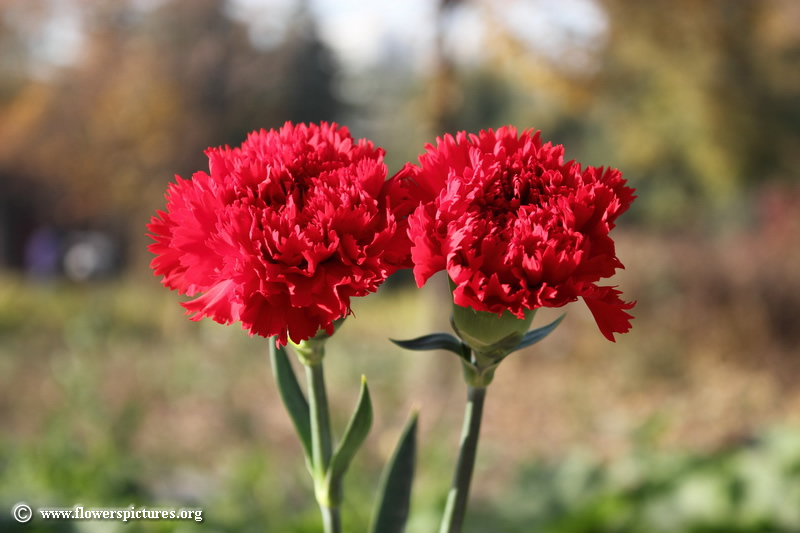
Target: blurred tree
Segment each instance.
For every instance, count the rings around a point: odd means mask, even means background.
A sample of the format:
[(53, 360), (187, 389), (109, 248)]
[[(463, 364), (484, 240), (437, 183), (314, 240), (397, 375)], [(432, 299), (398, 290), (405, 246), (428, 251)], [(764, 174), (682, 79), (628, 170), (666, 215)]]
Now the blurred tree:
[[(779, 49), (798, 51), (800, 43), (796, 33), (776, 28), (776, 18), (794, 28), (800, 20), (800, 13), (795, 2), (754, 0), (697, 2), (688, 0), (639, 3), (622, 0), (603, 0), (610, 22), (608, 49), (598, 78), (597, 99), (591, 111), (592, 128), (598, 135), (595, 152), (613, 154), (634, 173), (648, 178), (647, 187), (664, 195), (651, 195), (650, 209), (671, 212), (675, 199), (694, 197), (704, 203), (721, 204), (743, 190), (766, 179), (787, 174), (791, 154), (785, 148), (800, 143), (800, 123), (797, 119), (800, 86), (795, 79), (775, 77), (774, 73), (788, 68), (791, 55), (777, 55)], [(646, 199), (639, 208), (649, 207)]]
[[(143, 233), (143, 224), (161, 202), (166, 184), (176, 172), (186, 178), (207, 165), (202, 151), (209, 146), (240, 144), (249, 130), (280, 126), (285, 120), (314, 120), (334, 118), (337, 108), (331, 87), (336, 67), (307, 19), (299, 15), (294, 22), (300, 30), (287, 32), (285, 41), (268, 50), (253, 46), (244, 23), (228, 17), (225, 0), (165, 1), (147, 9), (132, 1), (91, 0), (69, 4), (80, 15), (84, 42), (78, 59), (41, 80), (28, 76), (12, 87), (0, 84), (0, 166), (8, 176), (34, 176), (57, 195), (46, 207), (56, 225), (74, 229), (109, 224), (137, 237)], [(14, 48), (0, 48), (0, 67), (18, 64), (25, 49), (24, 37), (0, 25), (0, 43), (16, 39)], [(22, 1), (9, 2), (16, 19), (45, 20), (54, 13)], [(134, 249), (144, 249), (143, 242), (137, 238)]]
[(19, 90), (25, 79), (25, 71), (26, 55), (21, 36), (9, 20), (10, 16), (0, 16), (0, 52), (0, 88), (0, 107), (11, 99)]
[[(723, 203), (765, 179), (795, 178), (800, 156), (800, 37), (795, 29), (800, 20), (800, 4), (792, 0), (656, 0), (644, 3), (624, 0), (583, 0), (572, 15), (589, 19), (595, 29), (584, 34), (552, 15), (552, 4), (543, 1), (434, 0), (436, 33), (430, 75), (420, 78), (410, 63), (392, 59), (352, 82), (361, 85), (348, 93), (348, 119), (387, 148), (404, 144), (390, 164), (397, 168), (435, 134), (463, 129), (474, 131), (507, 123), (542, 128), (549, 139), (570, 145), (568, 156), (594, 164), (609, 164), (622, 168), (642, 193), (635, 207), (642, 216), (666, 223), (685, 222), (688, 207)], [(34, 178), (51, 192), (32, 199), (59, 225), (80, 226), (115, 217), (131, 223), (135, 235), (163, 194), (165, 182), (175, 173), (187, 177), (206, 164), (201, 151), (211, 145), (239, 143), (250, 129), (279, 126), (284, 120), (307, 121), (341, 118), (342, 109), (334, 89), (341, 89), (337, 66), (301, 2), (289, 29), (268, 47), (253, 45), (251, 26), (231, 16), (225, 0), (164, 1), (145, 8), (141, 2), (101, 0), (42, 2), (7, 0), (0, 9), (0, 168), (6, 181), (28, 182)], [(39, 42), (58, 13), (53, 6), (79, 17), (83, 43), (76, 61), (44, 67)], [(452, 22), (466, 10), (478, 10), (485, 36), (480, 58), (460, 63), (452, 52), (459, 46)], [(413, 117), (414, 100), (426, 102)], [(524, 24), (514, 8), (526, 8)]]
[[(791, 0), (729, 0), (632, 2), (628, 0), (599, 0), (572, 3), (554, 11), (546, 2), (463, 0), (456, 7), (479, 10), (486, 31), (483, 63), (464, 67), (445, 62), (436, 79), (450, 80), (437, 112), (454, 128), (475, 130), (507, 122), (544, 129), (548, 138), (569, 145), (568, 155), (591, 164), (610, 164), (621, 168), (640, 190), (642, 198), (633, 209), (643, 218), (665, 225), (690, 223), (710, 207), (731, 207), (738, 197), (768, 179), (795, 179), (800, 150), (800, 35), (794, 30), (800, 22), (800, 4)], [(441, 13), (455, 8), (444, 1)], [(568, 12), (584, 21), (568, 20)], [(531, 18), (520, 24), (520, 13)]]
[(432, 126), (437, 136), (447, 132), (454, 133), (457, 129), (457, 116), (464, 106), (459, 97), (456, 66), (451, 56), (447, 53), (445, 42), (448, 18), (454, 11), (464, 4), (465, 0), (437, 0), (437, 7), (435, 25), (435, 39), (433, 71), (430, 87), (429, 108)]
[(288, 119), (297, 122), (336, 121), (341, 107), (334, 93), (337, 65), (331, 52), (319, 37), (315, 22), (310, 16), (308, 7), (304, 1), (300, 7), (294, 30), (287, 47), (288, 63), (284, 88), (287, 103)]

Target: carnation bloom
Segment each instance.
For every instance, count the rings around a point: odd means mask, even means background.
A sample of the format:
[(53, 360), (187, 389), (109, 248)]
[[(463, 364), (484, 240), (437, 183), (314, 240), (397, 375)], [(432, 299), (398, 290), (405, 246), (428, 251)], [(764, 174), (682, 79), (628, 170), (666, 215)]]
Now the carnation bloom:
[(618, 170), (590, 167), (582, 169), (579, 163), (563, 161), (563, 145), (542, 144), (539, 131), (525, 130), (518, 136), (515, 127), (507, 126), (470, 135), (463, 132), (437, 139), (437, 146), (427, 145), (425, 154), (419, 156), (419, 166), (408, 164), (397, 176), (416, 181), (422, 202), (409, 218), (409, 235), (413, 243), (411, 251), (415, 278), (420, 288), (434, 272), (446, 270), (454, 285), (453, 300), (456, 305), (501, 315), (507, 310), (522, 319), (527, 311), (543, 307), (560, 307), (581, 297), (590, 309), (603, 335), (613, 341), (613, 334), (629, 331), (632, 316), (625, 312), (635, 304), (622, 301), (618, 289), (596, 284), (624, 266), (616, 256), (614, 243), (608, 235), (617, 217), (627, 209), (635, 197)]
[(148, 226), (155, 243), (148, 248), (158, 256), (150, 264), (165, 286), (191, 296), (204, 292), (200, 297), (182, 304), (195, 321), (207, 317), (224, 324), (239, 321), (252, 335), (277, 336), (279, 345), (313, 338), (320, 329), (332, 335), (334, 321), (350, 314), (350, 298), (373, 292), (396, 269), (408, 266), (409, 243), (407, 238), (405, 216), (414, 207), (409, 201), (406, 188), (400, 177), (386, 180), (387, 170), (383, 160), (384, 151), (363, 139), (354, 141), (346, 128), (326, 123), (308, 125), (287, 123), (279, 130), (252, 132), (240, 147), (208, 148), (209, 172), (196, 172), (191, 180), (177, 179), (168, 189), (166, 211), (159, 211)]

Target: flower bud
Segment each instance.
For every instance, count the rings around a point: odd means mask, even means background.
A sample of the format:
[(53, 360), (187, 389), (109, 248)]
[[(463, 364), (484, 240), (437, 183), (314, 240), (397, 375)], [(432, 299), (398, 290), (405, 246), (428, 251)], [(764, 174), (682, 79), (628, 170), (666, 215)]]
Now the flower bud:
[(471, 308), (463, 307), (453, 304), (451, 319), (453, 328), (457, 334), (477, 355), (497, 362), (515, 349), (529, 328), (536, 310), (526, 310), (524, 318), (520, 319), (507, 310), (500, 315), (484, 311), (477, 311)]
[(329, 335), (324, 328), (320, 328), (312, 338), (296, 343), (290, 340), (293, 347), (299, 358), (304, 365), (313, 365), (321, 363), (324, 353), (324, 346), (327, 341), (343, 323), (346, 317), (334, 320), (333, 324), (334, 332)]

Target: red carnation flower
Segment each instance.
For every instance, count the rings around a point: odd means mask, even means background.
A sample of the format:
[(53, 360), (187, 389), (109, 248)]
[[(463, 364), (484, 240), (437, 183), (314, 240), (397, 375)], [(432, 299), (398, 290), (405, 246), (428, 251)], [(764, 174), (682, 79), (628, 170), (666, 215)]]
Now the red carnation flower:
[(396, 269), (407, 266), (409, 250), (405, 217), (412, 208), (401, 178), (386, 179), (387, 170), (383, 160), (384, 150), (363, 139), (354, 142), (347, 129), (334, 124), (294, 125), (288, 123), (278, 130), (252, 132), (240, 148), (208, 148), (209, 172), (196, 172), (190, 181), (179, 178), (168, 187), (166, 211), (153, 218), (148, 228), (155, 242), (148, 248), (158, 256), (150, 264), (165, 286), (191, 296), (204, 292), (200, 297), (182, 304), (195, 321), (207, 316), (223, 324), (239, 321), (251, 333), (267, 337), (277, 335), (279, 344), (312, 338), (320, 328), (332, 335), (334, 321), (350, 313), (350, 298), (373, 292)]
[(621, 301), (619, 291), (610, 286), (598, 286), (597, 281), (613, 275), (622, 264), (616, 256), (614, 243), (608, 235), (617, 217), (627, 209), (635, 197), (618, 170), (590, 167), (582, 170), (579, 163), (563, 161), (563, 145), (542, 144), (539, 131), (525, 130), (518, 136), (515, 128), (508, 126), (469, 135), (463, 132), (437, 139), (437, 146), (428, 145), (419, 159), (420, 166), (408, 164), (397, 176), (415, 180), (423, 201), (409, 218), (409, 235), (413, 243), (411, 251), (415, 278), (420, 287), (437, 271), (446, 270), (454, 285), (453, 298), (456, 305), (499, 314), (507, 310), (522, 319), (526, 310), (542, 307), (560, 307), (581, 297), (589, 307), (602, 333), (613, 342), (615, 333), (628, 332), (632, 316), (625, 312), (635, 304)]

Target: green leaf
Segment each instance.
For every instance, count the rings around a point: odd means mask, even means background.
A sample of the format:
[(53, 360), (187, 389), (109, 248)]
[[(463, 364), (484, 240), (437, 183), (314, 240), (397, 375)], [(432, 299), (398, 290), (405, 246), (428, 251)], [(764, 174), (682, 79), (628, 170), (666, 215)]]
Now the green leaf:
[(360, 393), (356, 408), (346, 428), (341, 441), (332, 456), (325, 480), (326, 489), (329, 501), (334, 505), (338, 505), (341, 498), (339, 493), (342, 479), (352, 460), (358, 450), (363, 443), (371, 427), (372, 421), (372, 409), (370, 396), (365, 377), (362, 376), (362, 381)]
[(383, 472), (375, 510), (369, 533), (402, 533), (405, 529), (410, 507), (411, 492), (416, 458), (416, 440), (418, 413), (415, 409), (406, 425), (393, 455)]
[(562, 314), (560, 317), (550, 324), (534, 330), (527, 332), (523, 337), (519, 344), (514, 348), (514, 352), (520, 350), (536, 343), (543, 339), (553, 331), (561, 322), (565, 318), (566, 314)]
[(459, 339), (453, 335), (445, 333), (435, 333), (408, 340), (399, 340), (389, 339), (395, 344), (405, 349), (417, 351), (426, 351), (440, 349), (450, 351), (456, 354), (460, 357), (463, 357), (464, 351), (463, 345)]
[(269, 339), (270, 347), (270, 356), (274, 377), (277, 384), (279, 393), (286, 409), (289, 414), (302, 445), (307, 461), (311, 465), (312, 451), (311, 446), (312, 438), (309, 405), (300, 387), (293, 369), (287, 356), (284, 347), (276, 347), (275, 338)]

